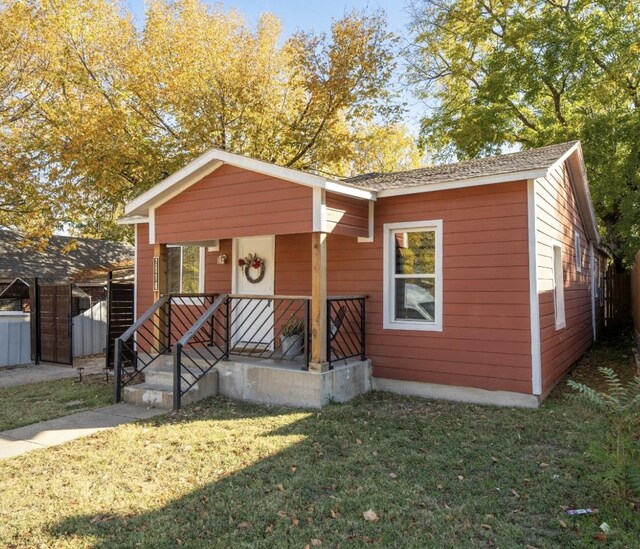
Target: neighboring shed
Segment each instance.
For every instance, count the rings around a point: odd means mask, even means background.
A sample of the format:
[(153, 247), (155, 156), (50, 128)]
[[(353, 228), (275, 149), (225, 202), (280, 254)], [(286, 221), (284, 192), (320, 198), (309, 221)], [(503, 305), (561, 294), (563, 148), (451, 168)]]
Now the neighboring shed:
[[(109, 271), (126, 268), (130, 271), (129, 278), (133, 278), (133, 262), (134, 248), (126, 243), (94, 239), (53, 235), (45, 248), (40, 250), (36, 245), (32, 245), (19, 234), (0, 227), (0, 294), (18, 278), (28, 284), (34, 278), (74, 282), (91, 297), (93, 302), (105, 299), (105, 289)], [(7, 308), (7, 299), (3, 305)]]

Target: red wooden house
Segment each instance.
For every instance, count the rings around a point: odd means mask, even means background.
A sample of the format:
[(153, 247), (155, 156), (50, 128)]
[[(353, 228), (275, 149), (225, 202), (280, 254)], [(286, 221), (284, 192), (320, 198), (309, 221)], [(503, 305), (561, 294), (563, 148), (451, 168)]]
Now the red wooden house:
[[(537, 406), (593, 342), (601, 325), (603, 264), (580, 144), (572, 142), (489, 158), (391, 174), (370, 174), (339, 181), (212, 149), (129, 203), (122, 223), (136, 224), (136, 308), (139, 321), (119, 341), (120, 370), (117, 393), (143, 370), (147, 381), (132, 399), (159, 405), (172, 397), (174, 406), (205, 386), (204, 372), (218, 376), (207, 390), (258, 401), (317, 406), (332, 400), (345, 400), (372, 388), (425, 396), (494, 404)], [(284, 333), (295, 336), (293, 353), (282, 340)]]

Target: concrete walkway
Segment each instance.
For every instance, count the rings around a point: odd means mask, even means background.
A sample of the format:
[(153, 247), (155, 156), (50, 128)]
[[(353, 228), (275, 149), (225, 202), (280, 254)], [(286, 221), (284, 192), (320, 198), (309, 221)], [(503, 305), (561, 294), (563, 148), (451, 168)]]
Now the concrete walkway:
[(78, 376), (77, 367), (84, 367), (83, 375), (96, 374), (104, 373), (105, 360), (103, 355), (94, 357), (74, 359), (74, 366), (48, 363), (33, 364), (11, 368), (4, 368), (0, 369), (0, 388), (14, 387), (24, 385), (67, 378), (73, 378)]
[(123, 424), (149, 418), (166, 413), (166, 410), (143, 408), (123, 403), (73, 414), (59, 418), (14, 429), (0, 433), (0, 459), (15, 457), (30, 451), (57, 445)]

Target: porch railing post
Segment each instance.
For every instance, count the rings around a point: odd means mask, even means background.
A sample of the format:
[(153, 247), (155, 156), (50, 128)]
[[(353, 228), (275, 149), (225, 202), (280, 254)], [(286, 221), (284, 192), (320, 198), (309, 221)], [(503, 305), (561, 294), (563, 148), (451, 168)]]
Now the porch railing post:
[(303, 370), (308, 370), (309, 366), (309, 337), (310, 333), (309, 329), (310, 323), (310, 304), (309, 299), (305, 300), (304, 323), (304, 339), (303, 343), (304, 351), (303, 349), (304, 363)]
[(230, 304), (231, 298), (227, 297), (225, 301), (225, 315), (224, 338), (224, 359), (228, 360), (229, 356), (230, 324)]
[(331, 323), (332, 311), (331, 306), (331, 302), (328, 297), (326, 300), (326, 354), (328, 365), (329, 370), (333, 369), (332, 358), (332, 349), (331, 351), (332, 344)]
[(366, 354), (365, 335), (366, 334), (365, 317), (366, 312), (365, 307), (365, 299), (360, 297), (360, 322), (361, 332), (360, 336), (361, 346), (361, 359), (363, 362), (366, 358)]
[(173, 349), (173, 410), (176, 411), (180, 409), (181, 403), (181, 389), (182, 385), (181, 380), (181, 361), (182, 345), (178, 342)]
[(114, 342), (114, 397), (115, 403), (121, 402), (121, 390), (122, 368), (122, 340), (116, 338)]
[[(168, 310), (166, 315), (167, 321), (167, 349), (163, 352), (171, 351), (171, 339), (172, 325), (171, 327), (172, 320), (171, 316), (172, 312), (172, 299), (170, 296), (166, 304)], [(158, 320), (161, 321), (161, 319)]]
[[(209, 321), (209, 347), (213, 347), (214, 343), (214, 315), (211, 315), (211, 317)], [(216, 296), (212, 296), (208, 298), (210, 306), (215, 300)]]

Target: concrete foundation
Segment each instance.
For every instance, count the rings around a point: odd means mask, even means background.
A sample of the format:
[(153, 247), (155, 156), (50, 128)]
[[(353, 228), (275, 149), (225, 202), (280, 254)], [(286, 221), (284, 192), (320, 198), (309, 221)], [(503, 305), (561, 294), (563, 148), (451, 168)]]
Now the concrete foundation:
[[(320, 373), (305, 371), (292, 364), (274, 360), (235, 359), (219, 363), (182, 397), (182, 404), (186, 405), (217, 394), (235, 399), (259, 403), (318, 409), (331, 402), (345, 402), (371, 390), (371, 361), (354, 361), (335, 365), (333, 370)], [(145, 370), (145, 383), (125, 387), (122, 398), (125, 402), (141, 406), (165, 409), (171, 409), (173, 404), (173, 370), (170, 356), (166, 356)]]
[(237, 361), (220, 362), (217, 366), (219, 375), (218, 380), (218, 388), (219, 394), (235, 399), (259, 403), (283, 405), (318, 409), (331, 402), (345, 402), (371, 390), (371, 361), (356, 361), (341, 365), (335, 365), (333, 370), (320, 373), (262, 364), (258, 362), (241, 362)]
[(381, 378), (373, 378), (373, 388), (377, 390), (386, 391), (406, 395), (416, 396), (434, 399), (447, 400), (485, 405), (530, 408), (538, 408), (540, 404), (539, 396), (503, 391), (492, 391), (483, 389), (400, 380)]

